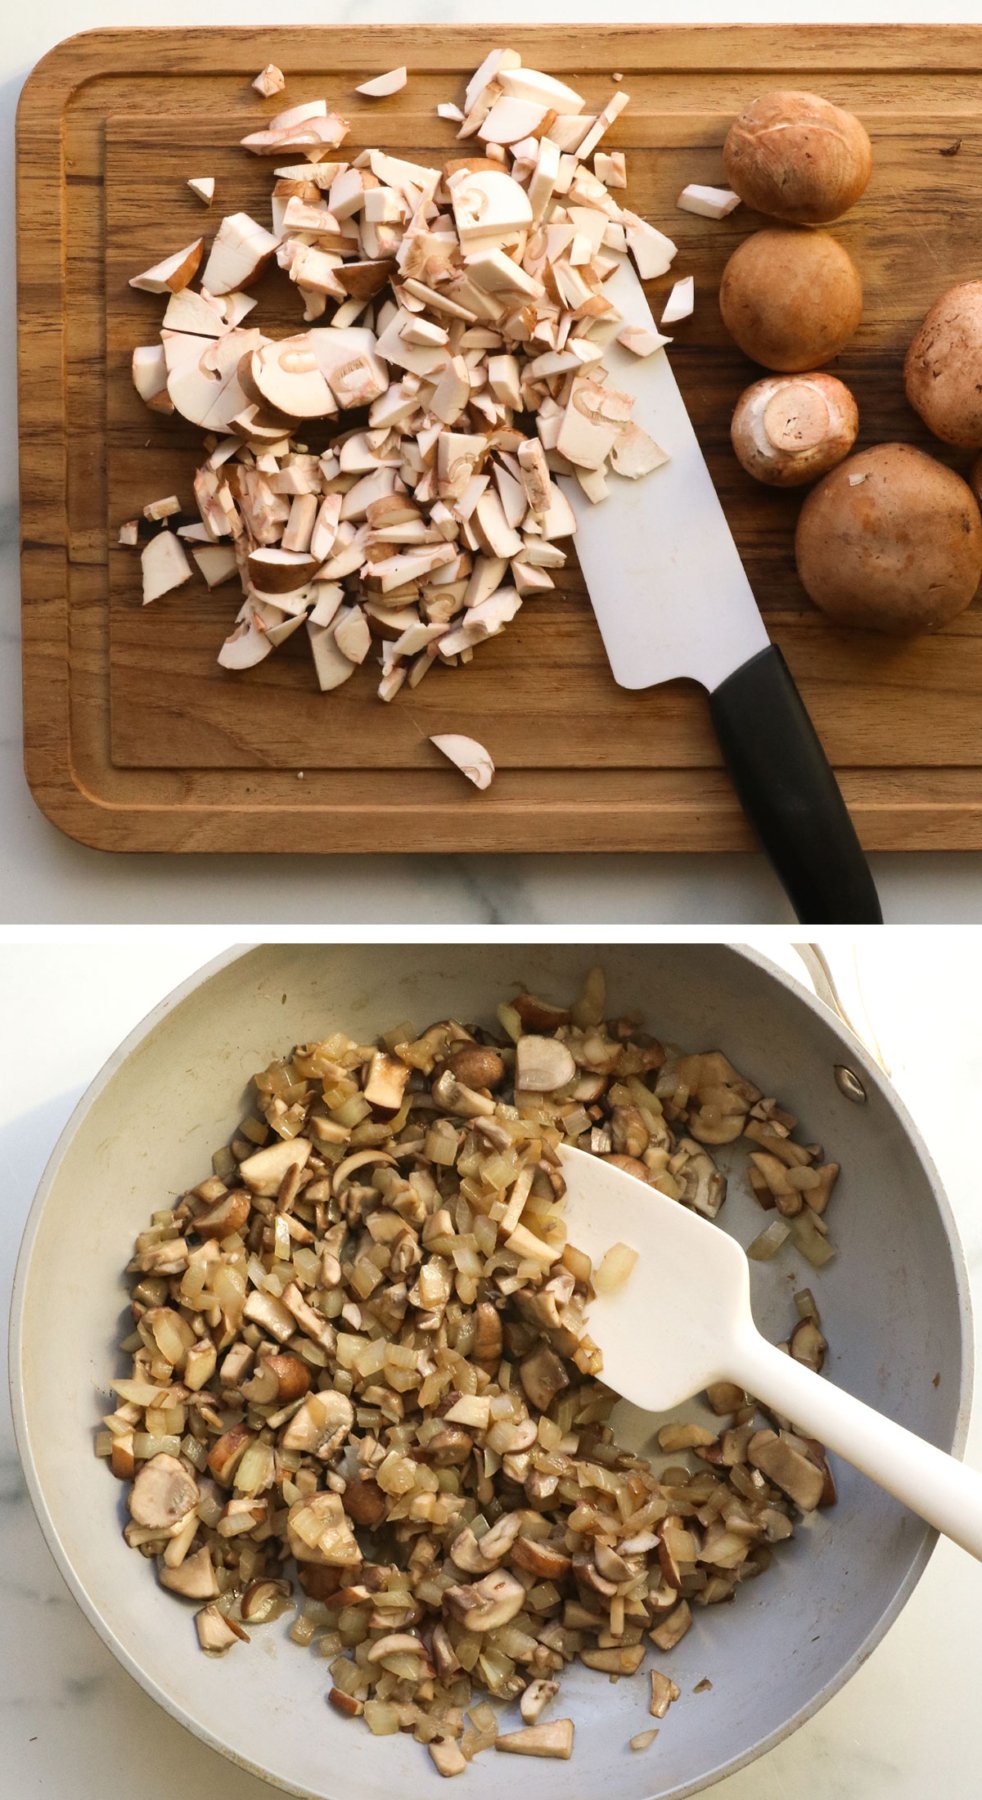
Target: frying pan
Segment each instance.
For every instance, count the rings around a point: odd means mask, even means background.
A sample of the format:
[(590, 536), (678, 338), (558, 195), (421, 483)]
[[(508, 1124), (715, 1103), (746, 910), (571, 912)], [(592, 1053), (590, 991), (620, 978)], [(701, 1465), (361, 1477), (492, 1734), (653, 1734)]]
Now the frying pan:
[[(692, 1049), (722, 1047), (741, 1070), (800, 1114), (805, 1136), (843, 1164), (829, 1219), (839, 1258), (819, 1274), (786, 1254), (753, 1270), (755, 1315), (763, 1331), (779, 1342), (794, 1322), (793, 1288), (812, 1286), (831, 1346), (830, 1371), (840, 1384), (945, 1449), (963, 1449), (972, 1380), (967, 1280), (952, 1218), (925, 1146), (876, 1063), (835, 1015), (757, 953), (723, 946), (482, 945), (273, 945), (221, 957), (178, 990), (125, 1041), (88, 1090), (54, 1151), (28, 1221), (13, 1293), (11, 1363), (15, 1425), (30, 1492), (45, 1536), (76, 1599), (120, 1662), (172, 1715), (225, 1755), (290, 1792), (323, 1800), (389, 1800), (393, 1792), (436, 1793), (440, 1777), (410, 1737), (376, 1739), (326, 1706), (327, 1664), (287, 1640), (288, 1615), (218, 1662), (197, 1652), (189, 1608), (162, 1590), (120, 1536), (121, 1492), (91, 1449), (105, 1381), (121, 1367), (115, 1347), (127, 1295), (121, 1270), (150, 1211), (198, 1180), (240, 1116), (248, 1077), (286, 1046), (340, 1027), (363, 1039), (407, 1019), (420, 1029), (439, 1016), (491, 1021), (496, 1002), (522, 984), (556, 999), (574, 998), (586, 966), (599, 960), (607, 971), (611, 1012), (641, 1009), (650, 1030)], [(517, 1777), (531, 1800), (682, 1800), (759, 1755), (812, 1714), (858, 1669), (904, 1605), (930, 1557), (935, 1534), (854, 1471), (839, 1467), (839, 1504), (778, 1549), (771, 1568), (728, 1605), (703, 1610), (669, 1662), (682, 1693), (650, 1751), (631, 1753), (627, 1740), (649, 1724), (644, 1677), (613, 1683), (581, 1667), (564, 1677), (562, 1707), (577, 1721), (573, 1763), (526, 1761), (519, 1772), (487, 1753), (463, 1777), (472, 1800), (490, 1800)], [(722, 1220), (744, 1245), (761, 1229), (761, 1213), (735, 1171)], [(621, 1428), (635, 1446), (650, 1446), (657, 1421), (626, 1409)]]

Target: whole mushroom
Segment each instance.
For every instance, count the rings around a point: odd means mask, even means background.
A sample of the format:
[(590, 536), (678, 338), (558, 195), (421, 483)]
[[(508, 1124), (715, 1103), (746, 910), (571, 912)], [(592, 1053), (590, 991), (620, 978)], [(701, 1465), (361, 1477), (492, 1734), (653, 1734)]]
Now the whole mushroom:
[(858, 430), (858, 412), (853, 394), (839, 379), (816, 371), (803, 374), (770, 376), (749, 386), (738, 400), (731, 424), (731, 439), (736, 456), (747, 473), (764, 484), (779, 487), (796, 487), (824, 475), (852, 450)]
[(911, 445), (885, 444), (862, 452), (841, 462), (806, 498), (797, 526), (796, 553), (799, 576), (812, 602), (838, 623), (900, 635), (936, 630), (970, 604), (982, 577), (982, 517), (972, 489), (957, 474)]
[(958, 284), (946, 292), (929, 311), (909, 346), (904, 371), (907, 399), (934, 435), (946, 443), (969, 449), (982, 448), (982, 279)]
[(805, 372), (821, 367), (841, 351), (857, 329), (862, 313), (863, 295), (860, 275), (846, 249), (828, 233), (788, 227), (761, 230), (744, 241), (727, 261), (720, 286), (720, 307), (724, 324), (741, 350), (751, 359), (776, 372)]
[(768, 216), (791, 224), (810, 225), (829, 223), (847, 211), (865, 191), (872, 170), (872, 147), (866, 130), (855, 116), (816, 94), (797, 90), (776, 90), (759, 97), (732, 123), (723, 147), (724, 162), (731, 187), (747, 205)]

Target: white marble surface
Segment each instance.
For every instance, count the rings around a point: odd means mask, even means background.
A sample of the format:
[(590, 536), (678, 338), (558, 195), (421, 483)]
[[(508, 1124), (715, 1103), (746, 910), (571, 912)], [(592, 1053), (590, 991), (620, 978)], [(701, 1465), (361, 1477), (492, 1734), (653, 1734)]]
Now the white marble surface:
[[(172, 921), (377, 921), (416, 917), (453, 921), (782, 921), (790, 916), (782, 893), (760, 857), (589, 857), (259, 859), (234, 871), (214, 857), (111, 856), (74, 845), (43, 818), (29, 796), (20, 766), (20, 725), (15, 435), (11, 426), (0, 438), (0, 861), (0, 922), (140, 922), (149, 917)], [(8, 246), (13, 240), (12, 129), (17, 94), (32, 64), (61, 37), (96, 26), (140, 24), (263, 23), (275, 12), (281, 23), (451, 21), (591, 22), (600, 14), (623, 22), (775, 20), (836, 22), (977, 20), (979, 0), (843, 0), (790, 4), (783, 0), (616, 0), (614, 7), (599, 9), (595, 0), (415, 0), (410, 6), (366, 0), (324, 0), (273, 7), (265, 0), (174, 0), (154, 9), (130, 0), (48, 0), (24, 5), (7, 4), (0, 39), (0, 106), (4, 165), (0, 188), (0, 229)], [(878, 856), (873, 862), (888, 917), (895, 921), (965, 921), (982, 917), (982, 856)], [(14, 267), (11, 255), (0, 260), (0, 397), (8, 421), (14, 413)]]
[[(23, 1487), (5, 1403), (0, 1409), (0, 1736), (3, 1747), (2, 1792), (14, 1800), (43, 1795), (48, 1800), (173, 1800), (177, 1791), (217, 1800), (272, 1800), (273, 1789), (237, 1771), (175, 1724), (122, 1672), (69, 1597), (41, 1537)], [(808, 1795), (820, 1800), (922, 1800), (927, 1792), (964, 1800), (978, 1793), (982, 1746), (978, 1620), (982, 1604), (982, 1568), (943, 1543), (899, 1622), (857, 1676), (820, 1714), (769, 1756), (713, 1790), (721, 1800), (779, 1800)], [(193, 932), (150, 944), (126, 940), (0, 947), (0, 988), (18, 1032), (0, 1057), (0, 1160), (5, 1228), (0, 1238), (0, 1294), (5, 1313), (20, 1228), (50, 1148), (77, 1098), (117, 1042), (166, 991), (224, 946), (221, 934)], [(941, 1168), (968, 1253), (977, 1312), (982, 1310), (982, 1232), (976, 1122), (982, 1075), (982, 1046), (975, 1023), (982, 1014), (982, 946), (975, 934), (894, 932), (867, 935), (859, 957), (863, 991), (894, 1078)], [(968, 1456), (982, 1468), (982, 1411), (978, 1408)], [(848, 947), (839, 937), (832, 952), (834, 967), (847, 968)]]

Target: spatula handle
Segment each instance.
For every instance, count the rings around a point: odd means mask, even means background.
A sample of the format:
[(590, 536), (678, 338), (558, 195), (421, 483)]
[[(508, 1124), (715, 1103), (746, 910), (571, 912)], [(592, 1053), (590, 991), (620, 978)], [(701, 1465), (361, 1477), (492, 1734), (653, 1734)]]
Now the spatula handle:
[(882, 923), (882, 914), (872, 876), (835, 777), (780, 650), (772, 644), (728, 676), (709, 696), (711, 715), (732, 780), (746, 812), (802, 923)]
[(767, 1343), (755, 1332), (746, 1336), (726, 1373), (759, 1399), (793, 1422), (803, 1435), (818, 1438), (824, 1446), (846, 1459), (941, 1532), (982, 1561), (982, 1476)]

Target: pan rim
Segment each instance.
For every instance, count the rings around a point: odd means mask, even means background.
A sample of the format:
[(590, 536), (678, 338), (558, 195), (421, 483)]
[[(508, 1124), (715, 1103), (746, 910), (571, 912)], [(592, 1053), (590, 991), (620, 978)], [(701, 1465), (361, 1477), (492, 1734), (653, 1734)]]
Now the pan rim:
[[(80, 1609), (124, 1671), (179, 1724), (240, 1769), (301, 1800), (311, 1800), (311, 1792), (240, 1752), (201, 1721), (189, 1715), (140, 1663), (103, 1618), (96, 1603), (77, 1576), (46, 1499), (33, 1452), (22, 1377), (25, 1299), (31, 1262), (44, 1208), (70, 1144), (93, 1106), (137, 1047), (194, 993), (231, 966), (263, 951), (265, 943), (234, 944), (204, 963), (145, 1015), (110, 1054), (74, 1107), (49, 1156), (26, 1219), (14, 1273), (8, 1336), (8, 1386), (16, 1445), (34, 1513), (61, 1576)], [(963, 1458), (970, 1420), (975, 1368), (973, 1321), (967, 1263), (957, 1224), (933, 1159), (903, 1101), (855, 1032), (810, 990), (754, 946), (733, 942), (702, 946), (691, 942), (677, 945), (680, 949), (718, 948), (756, 968), (843, 1039), (866, 1084), (873, 1087), (898, 1119), (929, 1183), (949, 1248), (958, 1301), (959, 1361), (958, 1404), (950, 1446), (952, 1455)], [(893, 1626), (926, 1570), (938, 1541), (938, 1533), (927, 1528), (921, 1545), (878, 1620), (842, 1666), (789, 1719), (717, 1767), (664, 1793), (660, 1800), (689, 1800), (762, 1757), (815, 1716), (852, 1678)], [(544, 948), (548, 939), (527, 944), (530, 951)], [(459, 945), (484, 943), (482, 939), (459, 939)], [(592, 946), (601, 957), (604, 945)]]

